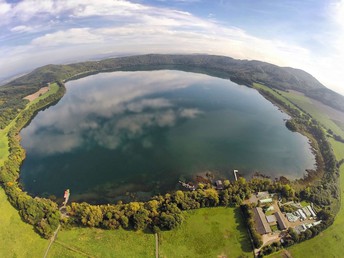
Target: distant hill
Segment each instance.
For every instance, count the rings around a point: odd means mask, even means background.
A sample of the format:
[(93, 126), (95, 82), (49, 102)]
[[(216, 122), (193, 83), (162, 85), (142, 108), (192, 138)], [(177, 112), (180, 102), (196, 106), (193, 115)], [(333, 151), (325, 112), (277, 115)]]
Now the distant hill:
[(230, 79), (236, 83), (251, 86), (253, 82), (258, 82), (272, 88), (283, 90), (295, 90), (303, 93), (308, 96), (336, 109), (344, 112), (344, 97), (341, 95), (327, 88), (323, 85), (311, 75), (301, 70), (287, 67), (281, 67), (261, 61), (237, 60), (229, 57), (209, 55), (172, 55), (151, 54), (145, 55), (114, 58), (97, 61), (84, 62), (65, 65), (47, 65), (39, 68), (28, 74), (18, 78), (8, 83), (0, 88), (0, 94), (2, 89), (7, 89), (20, 86), (25, 89), (25, 95), (28, 91), (33, 92), (47, 83), (58, 80), (68, 80), (86, 76), (94, 73), (125, 70), (142, 70), (165, 69), (172, 69), (202, 73)]

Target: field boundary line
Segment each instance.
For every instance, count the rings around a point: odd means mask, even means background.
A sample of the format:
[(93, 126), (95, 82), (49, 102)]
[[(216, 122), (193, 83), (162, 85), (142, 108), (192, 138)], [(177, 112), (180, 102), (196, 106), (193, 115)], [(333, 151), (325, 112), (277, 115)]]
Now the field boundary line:
[(60, 241), (56, 240), (55, 243), (60, 245), (66, 248), (67, 249), (80, 254), (85, 256), (86, 257), (94, 258), (95, 256), (89, 254), (77, 249), (66, 244)]

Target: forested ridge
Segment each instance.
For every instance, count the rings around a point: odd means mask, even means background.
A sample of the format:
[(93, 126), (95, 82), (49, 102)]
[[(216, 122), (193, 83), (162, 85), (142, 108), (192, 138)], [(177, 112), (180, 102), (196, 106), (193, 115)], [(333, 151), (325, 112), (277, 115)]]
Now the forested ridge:
[(344, 97), (325, 87), (311, 75), (301, 70), (292, 68), (282, 67), (259, 61), (237, 60), (229, 57), (209, 55), (167, 55), (152, 54), (146, 55), (112, 58), (99, 61), (95, 61), (83, 62), (65, 65), (47, 65), (36, 69), (30, 73), (20, 77), (0, 87), (0, 110), (1, 114), (0, 123), (0, 129), (5, 127), (15, 116), (19, 110), (26, 106), (21, 99), (25, 96), (33, 93), (50, 82), (70, 80), (101, 72), (106, 72), (124, 70), (139, 70), (172, 69), (202, 73), (212, 75), (223, 78), (230, 79), (237, 83), (250, 86), (255, 82), (261, 83), (269, 87), (284, 90), (296, 90), (310, 97), (339, 110), (344, 111)]

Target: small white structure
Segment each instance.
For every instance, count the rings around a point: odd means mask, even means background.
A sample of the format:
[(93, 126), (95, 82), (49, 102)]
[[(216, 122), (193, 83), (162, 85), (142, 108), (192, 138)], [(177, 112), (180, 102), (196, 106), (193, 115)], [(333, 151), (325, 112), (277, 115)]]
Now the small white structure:
[(307, 208), (311, 214), (313, 216), (311, 217), (316, 217), (316, 215), (314, 211), (311, 207), (312, 206), (308, 205)]
[(272, 198), (267, 198), (265, 199), (260, 200), (259, 199), (260, 203), (264, 204), (265, 203), (271, 203), (273, 201)]
[(311, 217), (312, 215), (308, 208), (307, 207), (303, 207), (302, 210), (305, 214), (307, 217)]
[(321, 223), (321, 219), (320, 221), (313, 222), (313, 226), (319, 225)]
[(235, 177), (235, 181), (237, 181), (237, 176), (238, 170), (234, 170), (233, 172)]
[(303, 209), (298, 209), (298, 213), (300, 214), (301, 218), (305, 220), (306, 218), (307, 220), (307, 217), (303, 211), (301, 210)]

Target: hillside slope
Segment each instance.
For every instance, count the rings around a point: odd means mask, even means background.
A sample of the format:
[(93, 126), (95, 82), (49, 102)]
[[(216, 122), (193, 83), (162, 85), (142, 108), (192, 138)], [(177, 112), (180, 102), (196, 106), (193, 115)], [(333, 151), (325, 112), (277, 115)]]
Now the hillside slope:
[[(20, 97), (36, 91), (47, 83), (58, 80), (67, 80), (86, 76), (93, 73), (114, 71), (121, 70), (141, 70), (164, 69), (173, 69), (203, 73), (229, 79), (237, 83), (251, 86), (253, 82), (258, 82), (264, 84), (269, 87), (284, 90), (295, 90), (303, 93), (307, 96), (317, 100), (338, 110), (344, 111), (344, 97), (327, 88), (318, 81), (311, 75), (301, 70), (285, 67), (281, 67), (264, 62), (259, 61), (237, 60), (229, 57), (209, 55), (172, 55), (151, 54), (145, 55), (114, 58), (97, 61), (84, 62), (65, 65), (47, 65), (36, 69), (30, 73), (14, 80), (0, 88), (0, 101), (7, 101), (3, 98), (14, 93)], [(20, 92), (14, 88), (21, 88)]]

